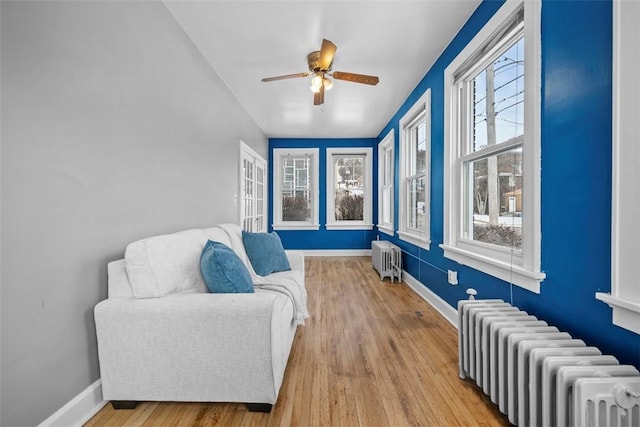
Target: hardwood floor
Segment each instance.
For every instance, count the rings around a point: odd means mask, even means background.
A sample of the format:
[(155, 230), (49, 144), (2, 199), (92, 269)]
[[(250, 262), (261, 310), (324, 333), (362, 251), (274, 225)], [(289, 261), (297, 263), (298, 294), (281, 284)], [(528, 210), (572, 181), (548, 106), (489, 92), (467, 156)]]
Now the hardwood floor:
[(368, 257), (307, 257), (306, 262), (306, 278), (310, 318), (298, 329), (277, 403), (270, 414), (251, 413), (240, 403), (142, 403), (134, 410), (114, 410), (108, 404), (85, 425), (89, 426), (210, 426), (215, 425), (302, 426), (507, 426), (509, 422), (475, 385), (458, 377), (457, 347), (457, 331), (428, 304), (419, 297), (405, 284), (391, 284), (388, 279), (381, 282)]

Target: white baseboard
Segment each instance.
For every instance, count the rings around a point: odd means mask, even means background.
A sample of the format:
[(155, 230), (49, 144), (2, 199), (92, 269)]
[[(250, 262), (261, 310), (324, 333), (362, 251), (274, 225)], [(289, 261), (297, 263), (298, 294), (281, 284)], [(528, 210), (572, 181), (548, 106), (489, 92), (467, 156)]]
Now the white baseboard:
[(80, 427), (95, 415), (107, 402), (103, 399), (102, 394), (101, 380), (99, 379), (79, 394), (57, 411), (37, 426), (40, 427)]
[(445, 301), (404, 270), (403, 269), (402, 277), (404, 282), (417, 294), (427, 302), (457, 329), (458, 317), (456, 309), (452, 307)]
[(305, 256), (327, 256), (325, 257), (334, 256), (371, 256), (371, 249), (363, 249), (361, 250), (353, 249), (351, 250), (303, 250)]

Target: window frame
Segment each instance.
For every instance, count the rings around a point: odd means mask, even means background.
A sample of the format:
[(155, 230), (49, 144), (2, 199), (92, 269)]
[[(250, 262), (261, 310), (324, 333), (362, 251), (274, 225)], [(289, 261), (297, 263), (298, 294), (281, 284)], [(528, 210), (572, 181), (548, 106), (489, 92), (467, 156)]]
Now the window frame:
[[(378, 220), (377, 227), (379, 231), (394, 237), (395, 232), (394, 227), (394, 217), (395, 179), (395, 132), (392, 128), (388, 134), (384, 137), (378, 145)], [(384, 216), (385, 202), (384, 195), (385, 189), (389, 191), (391, 197), (389, 209), (390, 213), (390, 219), (388, 223), (383, 221)], [(386, 170), (385, 157), (386, 153), (390, 153), (389, 171)], [(385, 179), (386, 175), (391, 177), (390, 183), (385, 184)]]
[[(525, 36), (523, 24), (513, 25), (508, 32), (504, 33), (498, 42), (473, 65), (461, 73), (456, 73), (455, 82), (455, 91), (460, 94), (456, 100), (456, 111), (451, 114), (456, 114), (458, 122), (457, 127), (461, 130), (459, 134), (457, 156), (458, 175), (461, 181), (460, 191), (463, 199), (460, 203), (460, 231), (458, 235), (458, 245), (461, 249), (478, 253), (488, 257), (493, 257), (500, 261), (523, 265), (522, 251), (515, 251), (511, 249), (475, 240), (464, 236), (469, 217), (469, 212), (465, 210), (465, 203), (464, 198), (468, 198), (468, 191), (464, 184), (465, 178), (470, 179), (467, 167), (476, 162), (499, 156), (515, 149), (524, 149), (524, 136), (519, 136), (502, 142), (476, 149), (473, 145), (472, 132), (472, 126), (468, 126), (472, 100), (472, 82), (479, 71), (484, 70), (507, 50)], [(462, 66), (463, 68), (469, 62), (466, 58)]]
[(635, 2), (613, 1), (613, 83), (612, 98), (613, 102), (612, 127), (612, 209), (611, 238), (611, 293), (597, 292), (595, 297), (612, 307), (612, 323), (640, 335), (640, 290), (637, 285), (636, 274), (637, 255), (640, 244), (640, 226), (637, 221), (640, 208), (637, 197), (637, 183), (640, 177), (636, 161), (640, 150), (635, 143), (640, 135), (640, 125), (635, 117), (640, 105), (637, 95), (640, 91), (640, 83), (637, 76), (640, 71), (640, 65), (634, 60), (637, 47), (634, 42), (640, 34), (636, 19), (640, 14), (640, 6)]
[[(431, 202), (430, 198), (431, 190), (431, 89), (427, 89), (424, 93), (403, 116), (399, 122), (400, 137), (399, 148), (399, 203), (398, 228), (397, 232), (400, 239), (429, 251), (431, 242), (430, 237)], [(424, 173), (425, 185), (425, 230), (417, 230), (409, 228), (410, 197), (407, 183), (409, 179), (417, 177), (417, 175), (409, 175), (411, 167), (412, 153), (410, 148), (411, 140), (410, 130), (414, 128), (418, 117), (424, 113), (426, 146), (425, 155), (425, 169)]]
[[(541, 59), (540, 22), (541, 0), (507, 0), (502, 6), (445, 70), (445, 149), (444, 182), (444, 241), (441, 245), (445, 257), (536, 293), (540, 293), (540, 283), (546, 275), (540, 271), (541, 245), (540, 214), (540, 128), (541, 94)], [(459, 87), (460, 75), (464, 75), (470, 68), (468, 61), (487, 62), (494, 50), (503, 48), (506, 42), (499, 42), (480, 57), (477, 53), (495, 39), (495, 35), (510, 22), (524, 6), (525, 71), (524, 130), (524, 141), (522, 147), (523, 201), (522, 257), (513, 257), (513, 251), (504, 248), (470, 244), (463, 239), (463, 202), (464, 192), (462, 162), (465, 125), (460, 116)], [(505, 149), (500, 143), (492, 147), (496, 153)], [(501, 36), (507, 40), (508, 33)]]
[[(327, 230), (373, 230), (372, 215), (372, 186), (373, 188), (372, 172), (373, 164), (372, 147), (353, 147), (345, 148), (342, 147), (338, 148), (326, 148), (326, 223), (325, 225)], [(349, 220), (335, 220), (335, 200), (334, 196), (335, 174), (335, 167), (334, 156), (350, 156), (364, 156), (364, 161), (363, 166), (365, 169), (363, 174), (365, 181), (363, 208), (363, 221)]]
[[(273, 219), (272, 230), (319, 230), (319, 148), (274, 148), (272, 153), (273, 157)], [(282, 199), (283, 159), (290, 157), (311, 157), (311, 170), (309, 177), (311, 182), (308, 187), (311, 192), (311, 217), (309, 221), (282, 221)]]

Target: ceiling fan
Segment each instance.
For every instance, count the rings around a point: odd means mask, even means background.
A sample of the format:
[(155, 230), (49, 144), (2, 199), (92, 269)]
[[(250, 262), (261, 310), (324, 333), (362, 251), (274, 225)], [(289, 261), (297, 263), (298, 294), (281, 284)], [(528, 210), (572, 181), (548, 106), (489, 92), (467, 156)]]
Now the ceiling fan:
[(262, 79), (263, 82), (269, 82), (279, 80), (302, 77), (313, 75), (311, 82), (311, 89), (314, 94), (314, 105), (322, 105), (324, 102), (324, 92), (332, 87), (333, 83), (329, 78), (346, 81), (371, 85), (375, 85), (379, 82), (379, 78), (375, 76), (336, 71), (331, 73), (334, 55), (337, 49), (336, 45), (327, 39), (323, 39), (320, 50), (309, 53), (307, 57), (308, 66), (311, 73), (305, 72), (271, 77)]

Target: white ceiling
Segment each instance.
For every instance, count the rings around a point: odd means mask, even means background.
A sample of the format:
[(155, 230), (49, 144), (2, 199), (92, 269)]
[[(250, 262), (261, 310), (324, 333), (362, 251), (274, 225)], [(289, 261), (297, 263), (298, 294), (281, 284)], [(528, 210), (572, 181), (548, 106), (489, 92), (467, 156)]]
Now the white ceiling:
[[(376, 137), (482, 0), (427, 0), (319, 1), (309, 0), (283, 1), (211, 0), (205, 1), (163, 0), (167, 7), (225, 83), (268, 137), (335, 138), (362, 137)], [(309, 52), (319, 50), (323, 37), (330, 40), (338, 46), (332, 70), (379, 76), (380, 82), (376, 87), (336, 80), (333, 88), (326, 92), (324, 106), (314, 106), (309, 77), (263, 83), (260, 78), (308, 71), (306, 57)]]

